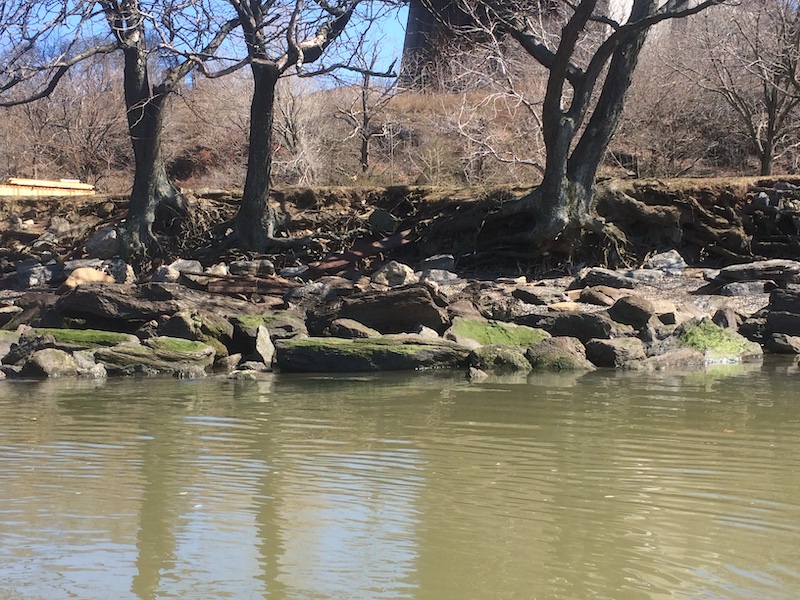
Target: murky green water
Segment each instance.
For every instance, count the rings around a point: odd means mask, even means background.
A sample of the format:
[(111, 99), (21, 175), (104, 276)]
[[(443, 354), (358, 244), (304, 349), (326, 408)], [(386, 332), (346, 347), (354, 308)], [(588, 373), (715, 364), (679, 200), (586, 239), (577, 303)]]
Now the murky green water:
[(0, 383), (0, 598), (66, 598), (479, 599), (800, 598), (800, 371), (784, 363), (732, 374), (551, 376), (473, 385), (442, 375), (319, 378), (277, 377), (267, 382), (124, 380), (101, 382)]

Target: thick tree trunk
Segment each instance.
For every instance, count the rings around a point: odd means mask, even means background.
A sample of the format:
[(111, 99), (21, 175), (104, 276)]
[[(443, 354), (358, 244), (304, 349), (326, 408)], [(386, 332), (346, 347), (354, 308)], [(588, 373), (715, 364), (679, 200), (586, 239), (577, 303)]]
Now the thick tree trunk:
[(134, 181), (129, 201), (128, 218), (125, 234), (125, 258), (136, 268), (142, 267), (146, 260), (150, 249), (155, 245), (152, 227), (158, 205), (163, 202), (177, 210), (184, 208), (184, 199), (168, 179), (161, 147), (164, 111), (168, 90), (150, 89), (146, 54), (143, 48), (138, 45), (125, 48), (124, 86), (128, 125), (134, 154), (135, 166)]
[(236, 245), (243, 250), (262, 252), (269, 246), (274, 232), (275, 217), (268, 204), (272, 157), (271, 144), (274, 112), (275, 90), (280, 74), (274, 65), (253, 64), (254, 90), (251, 103), (249, 148), (247, 173), (243, 195), (239, 210), (233, 222)]
[(561, 105), (562, 85), (549, 83), (547, 92), (553, 96), (545, 99), (543, 120), (544, 126), (543, 132), (547, 151), (545, 171), (541, 185), (528, 196), (503, 207), (498, 217), (529, 222), (527, 233), (517, 235), (516, 239), (528, 245), (534, 254), (545, 251), (561, 238), (568, 236), (576, 238), (561, 246), (578, 244), (583, 230), (601, 227), (594, 214), (593, 203), (595, 177), (619, 123), (624, 103), (647, 31), (643, 29), (621, 43), (613, 54), (600, 96), (588, 122), (573, 148), (573, 142), (588, 106), (563, 112)]

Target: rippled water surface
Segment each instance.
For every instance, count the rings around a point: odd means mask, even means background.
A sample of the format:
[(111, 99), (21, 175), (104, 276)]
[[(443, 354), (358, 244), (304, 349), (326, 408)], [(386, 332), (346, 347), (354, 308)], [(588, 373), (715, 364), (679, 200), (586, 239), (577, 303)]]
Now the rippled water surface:
[(711, 599), (800, 598), (800, 374), (795, 366), (774, 364), (759, 369), (686, 375), (592, 374), (581, 376), (543, 376), (470, 385), (453, 376), (276, 377), (264, 382), (133, 380), (98, 382), (0, 382), (0, 599), (122, 598), (423, 599)]

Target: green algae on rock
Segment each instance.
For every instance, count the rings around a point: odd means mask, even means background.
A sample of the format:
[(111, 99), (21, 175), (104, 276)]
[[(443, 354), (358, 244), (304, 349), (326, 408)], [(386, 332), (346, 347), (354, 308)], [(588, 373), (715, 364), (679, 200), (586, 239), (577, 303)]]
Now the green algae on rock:
[(748, 340), (734, 330), (721, 328), (715, 324), (708, 317), (695, 324), (685, 326), (678, 338), (678, 345), (697, 350), (705, 354), (707, 362), (713, 362), (736, 361), (751, 358), (759, 358), (763, 355), (763, 351), (757, 343)]
[(457, 317), (453, 320), (451, 331), (459, 337), (472, 339), (483, 345), (502, 345), (525, 346), (538, 343), (551, 336), (541, 329), (509, 323)]
[(425, 340), (418, 337), (398, 335), (372, 339), (362, 338), (354, 339), (332, 338), (296, 338), (289, 340), (276, 341), (276, 363), (280, 370), (287, 372), (352, 372), (460, 368), (466, 366), (469, 350), (457, 344), (441, 340)]

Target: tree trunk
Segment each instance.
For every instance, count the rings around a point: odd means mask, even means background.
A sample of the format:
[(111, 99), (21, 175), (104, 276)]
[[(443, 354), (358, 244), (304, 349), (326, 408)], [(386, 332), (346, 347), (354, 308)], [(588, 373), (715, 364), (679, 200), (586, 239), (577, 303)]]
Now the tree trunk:
[(254, 83), (254, 90), (251, 104), (248, 161), (248, 165), (244, 190), (239, 210), (233, 222), (236, 245), (243, 250), (264, 252), (269, 245), (274, 232), (275, 218), (268, 203), (272, 157), (271, 146), (275, 96), (275, 89), (280, 75), (279, 71), (274, 65), (252, 64)]
[(572, 147), (577, 130), (583, 119), (586, 108), (564, 112), (561, 108), (562, 85), (552, 85), (558, 98), (545, 98), (543, 119), (544, 127), (543, 132), (547, 151), (545, 171), (541, 185), (526, 197), (504, 206), (500, 213), (501, 218), (521, 219), (529, 223), (527, 233), (516, 236), (517, 240), (526, 242), (536, 255), (545, 251), (561, 238), (568, 236), (575, 238), (567, 241), (569, 246), (579, 243), (582, 231), (588, 228), (596, 229), (598, 225), (593, 213), (593, 201), (595, 178), (621, 117), (624, 102), (647, 32), (645, 28), (623, 41), (613, 54), (598, 101), (578, 142)]
[(136, 268), (143, 267), (149, 252), (156, 243), (152, 231), (157, 206), (163, 202), (177, 210), (184, 209), (183, 198), (175, 187), (169, 182), (161, 149), (164, 109), (168, 91), (163, 89), (150, 89), (146, 54), (143, 47), (139, 44), (125, 48), (124, 85), (128, 124), (135, 160), (134, 181), (129, 201), (128, 218), (125, 234), (125, 258)]

